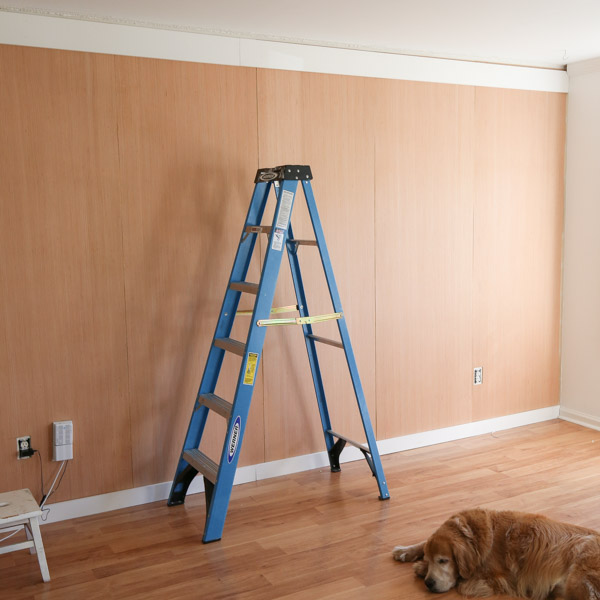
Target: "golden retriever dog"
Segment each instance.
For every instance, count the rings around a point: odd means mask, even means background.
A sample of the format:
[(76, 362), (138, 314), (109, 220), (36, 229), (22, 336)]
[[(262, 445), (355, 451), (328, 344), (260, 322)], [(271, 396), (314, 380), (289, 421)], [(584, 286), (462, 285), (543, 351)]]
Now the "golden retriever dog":
[(456, 587), (458, 592), (466, 596), (481, 597), (503, 594), (535, 600), (600, 600), (600, 532), (551, 520), (543, 516), (507, 511), (499, 512), (473, 508), (450, 517), (427, 541), (410, 546), (396, 546), (393, 551), (393, 558), (403, 562), (416, 562), (414, 568), (417, 575), (423, 579), (429, 591), (441, 593)]

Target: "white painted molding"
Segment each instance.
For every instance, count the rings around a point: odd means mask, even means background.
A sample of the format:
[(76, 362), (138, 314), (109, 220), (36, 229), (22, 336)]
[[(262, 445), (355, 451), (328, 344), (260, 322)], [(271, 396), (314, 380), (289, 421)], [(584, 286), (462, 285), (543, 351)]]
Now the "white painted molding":
[(38, 16), (0, 11), (0, 43), (27, 46), (130, 56), (230, 65), (240, 65), (239, 39), (177, 31), (156, 29), (52, 17)]
[(560, 418), (570, 422), (600, 431), (600, 418), (596, 416), (565, 408), (561, 406), (559, 414)]
[(571, 78), (589, 74), (591, 73), (600, 72), (600, 58), (596, 58), (587, 60), (574, 63), (568, 65), (567, 70), (569, 78)]
[(405, 80), (542, 91), (568, 92), (568, 77), (565, 71), (425, 57), (321, 47), (256, 40), (242, 39), (240, 49), (242, 65), (267, 68)]
[(568, 92), (568, 77), (566, 71), (532, 67), (515, 66), (348, 49), (239, 38), (119, 24), (35, 15), (4, 11), (0, 8), (0, 43), (49, 48), (218, 64), (396, 79), (555, 92)]
[(549, 407), (470, 423), (404, 436), (378, 442), (378, 447), (382, 455), (466, 438), (528, 425), (558, 418), (559, 414), (559, 405)]
[[(462, 439), (554, 419), (559, 417), (559, 405), (550, 407), (456, 426), (383, 440), (377, 443), (381, 455)], [(46, 523), (54, 522), (91, 515), (167, 499), (170, 490), (171, 482), (165, 482), (96, 496), (45, 505), (50, 509)], [(234, 485), (246, 483), (318, 468), (330, 467), (326, 451), (312, 454), (237, 468)], [(346, 447), (339, 459), (341, 463), (350, 462), (363, 459), (362, 453), (355, 447)], [(188, 490), (189, 494), (204, 492), (202, 477), (196, 477)]]

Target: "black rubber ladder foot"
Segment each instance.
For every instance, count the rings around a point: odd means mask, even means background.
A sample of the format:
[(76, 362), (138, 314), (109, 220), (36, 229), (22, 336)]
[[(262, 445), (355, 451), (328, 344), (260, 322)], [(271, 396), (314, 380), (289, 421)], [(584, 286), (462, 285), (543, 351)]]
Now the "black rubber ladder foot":
[(332, 448), (328, 451), (331, 468), (331, 472), (340, 472), (341, 470), (339, 458), (346, 444), (346, 439), (339, 438)]
[(173, 490), (168, 500), (167, 505), (170, 506), (175, 506), (184, 504), (188, 488), (194, 478), (198, 472), (193, 466), (187, 465), (177, 478), (173, 487)]

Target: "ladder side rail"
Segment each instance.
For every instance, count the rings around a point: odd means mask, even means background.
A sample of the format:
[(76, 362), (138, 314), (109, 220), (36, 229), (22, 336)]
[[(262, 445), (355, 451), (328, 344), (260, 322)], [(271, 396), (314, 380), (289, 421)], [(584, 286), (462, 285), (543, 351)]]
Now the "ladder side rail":
[(343, 312), (341, 301), (335, 280), (332, 266), (316, 204), (310, 181), (302, 181), (303, 188), (309, 214), (313, 228), (326, 278), (330, 296), (332, 301), (334, 312)]
[(257, 236), (244, 234), (247, 225), (260, 224), (266, 205), (271, 183), (256, 183), (242, 232), (240, 242), (233, 265), (228, 284), (213, 336), (210, 349), (186, 434), (170, 492), (168, 504), (178, 504), (184, 501), (187, 488), (196, 473), (190, 473), (186, 480), (181, 480), (182, 473), (187, 469), (188, 463), (183, 458), (184, 451), (198, 448), (205, 427), (209, 409), (200, 402), (199, 398), (201, 394), (214, 392), (224, 357), (224, 350), (214, 345), (215, 338), (228, 337), (231, 331), (241, 293), (229, 289), (229, 284), (233, 281), (245, 280), (252, 256)]
[[(287, 244), (287, 226), (289, 222), (289, 216), (284, 229), (277, 226), (284, 197), (288, 203), (287, 208), (290, 215), (292, 209), (298, 182), (291, 180), (284, 180), (276, 190), (277, 204), (274, 215), (272, 229), (268, 239), (269, 243), (266, 252), (257, 296), (249, 329), (245, 352), (241, 365), (230, 419), (220, 461), (217, 479), (212, 492), (212, 499), (207, 514), (203, 539), (205, 543), (217, 540), (221, 538), (230, 498), (241, 447), (246, 428), (246, 424), (267, 328), (257, 326), (257, 320), (268, 318), (273, 302), (277, 280), (283, 254), (283, 249)], [(255, 355), (254, 372), (251, 383), (247, 378), (250, 354)]]
[(211, 347), (219, 361), (219, 369), (213, 369), (213, 377), (206, 377), (209, 365), (208, 360), (198, 395), (202, 393), (210, 393), (214, 392), (224, 354), (224, 350), (213, 345), (216, 338), (226, 338), (230, 335), (238, 305), (241, 297), (241, 292), (229, 288), (232, 281), (245, 281), (252, 257), (258, 234), (249, 234), (245, 232), (246, 227), (260, 222), (264, 212), (272, 182), (256, 184), (250, 205), (241, 234), (240, 241), (227, 286), (227, 290), (223, 302), (213, 337)]
[[(349, 335), (345, 315), (336, 321), (337, 322), (344, 349), (345, 354), (365, 433), (375, 469), (381, 499), (389, 499), (389, 493), (380, 458), (358, 370)], [(335, 312), (343, 312), (341, 301), (335, 280), (332, 266), (310, 181), (302, 181), (303, 188), (307, 206), (313, 227), (333, 306)]]
[[(303, 324), (302, 327), (316, 396), (326, 445), (329, 454), (336, 442), (330, 432), (332, 428), (322, 378), (315, 341), (310, 337), (313, 333), (311, 324)], [(300, 315), (303, 317), (309, 317), (309, 312), (305, 291), (302, 278), (298, 255), (298, 245), (291, 243), (287, 243), (287, 251), (293, 283)], [(288, 239), (294, 239), (291, 222), (288, 228)]]
[(344, 351), (349, 369), (362, 421), (375, 471), (380, 493), (380, 499), (385, 499), (389, 498), (389, 492), (382, 465), (364, 394), (358, 371), (358, 369), (350, 340), (345, 318), (337, 320), (340, 335), (344, 346)]

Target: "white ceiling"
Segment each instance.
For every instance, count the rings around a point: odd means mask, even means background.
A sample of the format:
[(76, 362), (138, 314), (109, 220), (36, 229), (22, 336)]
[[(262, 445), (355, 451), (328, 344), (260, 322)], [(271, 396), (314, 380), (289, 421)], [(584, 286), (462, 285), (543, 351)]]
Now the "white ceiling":
[(372, 50), (397, 53), (549, 67), (559, 67), (586, 59), (600, 57), (600, 0), (344, 0), (278, 0), (0, 0), (0, 10), (13, 10), (36, 14), (95, 20), (141, 26), (174, 29), (203, 33)]

